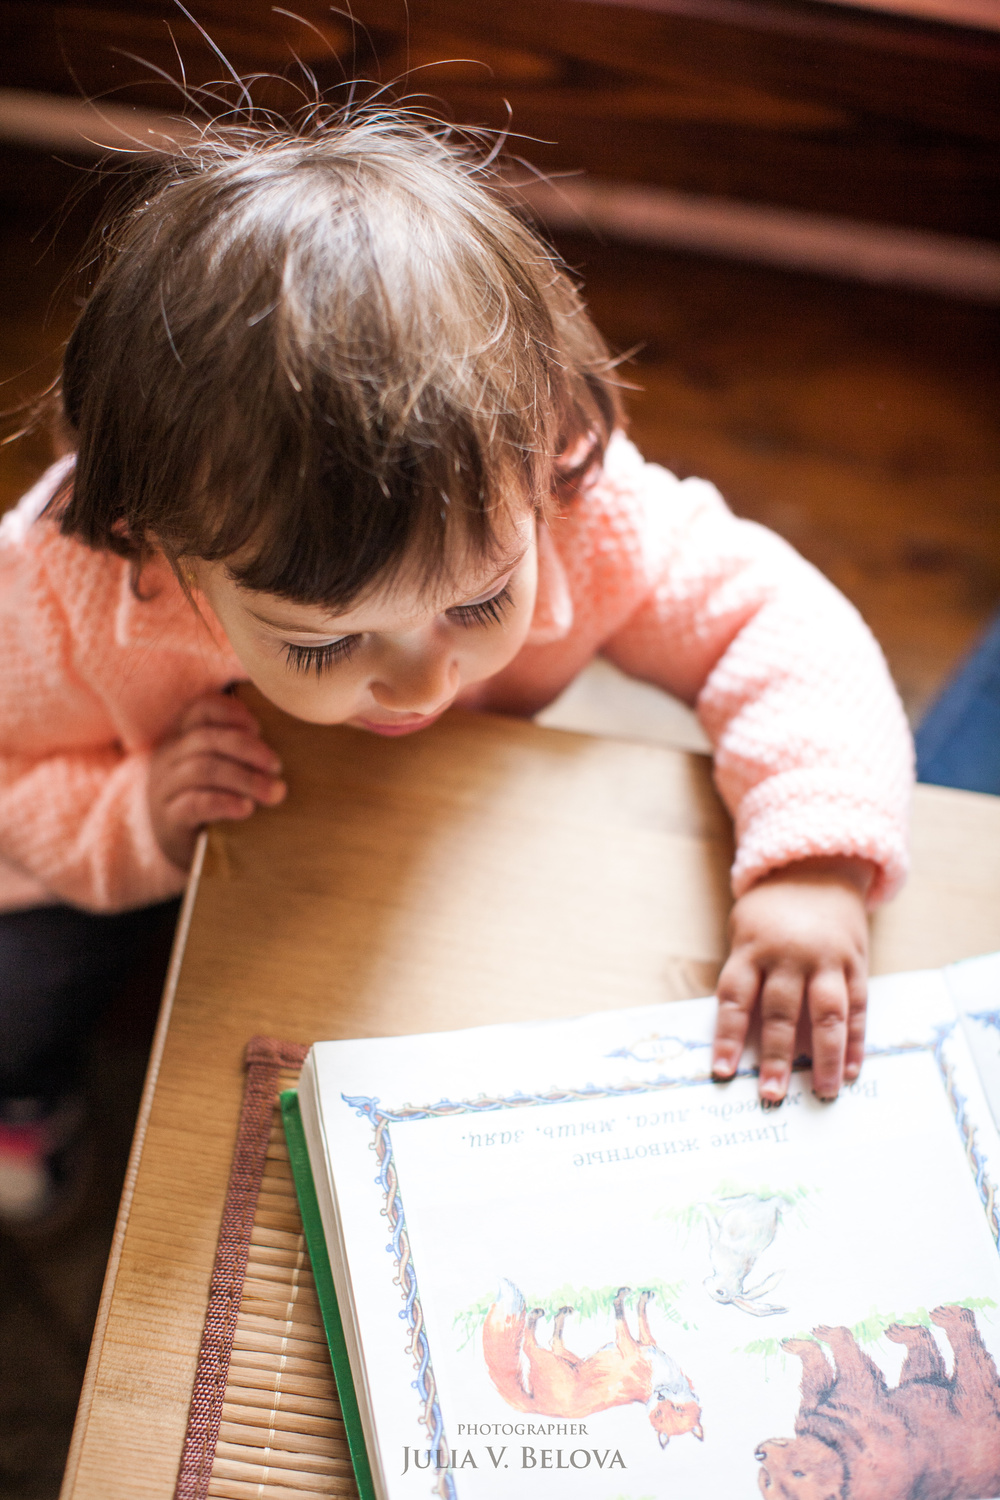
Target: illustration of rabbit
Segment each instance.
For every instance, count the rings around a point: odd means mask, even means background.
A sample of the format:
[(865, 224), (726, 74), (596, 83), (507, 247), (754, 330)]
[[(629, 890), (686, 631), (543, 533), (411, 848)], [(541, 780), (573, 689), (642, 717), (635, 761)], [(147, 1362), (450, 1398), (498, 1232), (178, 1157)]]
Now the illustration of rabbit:
[(760, 1197), (753, 1193), (719, 1199), (716, 1205), (702, 1205), (710, 1241), (710, 1251), (713, 1273), (704, 1282), (710, 1296), (719, 1303), (730, 1304), (758, 1317), (787, 1312), (787, 1308), (760, 1301), (761, 1297), (773, 1288), (783, 1273), (773, 1272), (753, 1288), (746, 1288), (746, 1282), (758, 1258), (774, 1241), (784, 1204), (779, 1197)]

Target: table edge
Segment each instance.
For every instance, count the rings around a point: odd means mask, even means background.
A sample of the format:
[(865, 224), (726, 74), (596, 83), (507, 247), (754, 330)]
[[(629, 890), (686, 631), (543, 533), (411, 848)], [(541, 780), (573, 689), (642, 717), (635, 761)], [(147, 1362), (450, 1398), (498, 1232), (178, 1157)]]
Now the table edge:
[(197, 892), (203, 870), (209, 830), (203, 828), (198, 838), (173, 943), (118, 1210), (112, 1241), (60, 1493), (60, 1500), (72, 1500), (99, 1374), (104, 1338), (108, 1323), (144, 1145)]

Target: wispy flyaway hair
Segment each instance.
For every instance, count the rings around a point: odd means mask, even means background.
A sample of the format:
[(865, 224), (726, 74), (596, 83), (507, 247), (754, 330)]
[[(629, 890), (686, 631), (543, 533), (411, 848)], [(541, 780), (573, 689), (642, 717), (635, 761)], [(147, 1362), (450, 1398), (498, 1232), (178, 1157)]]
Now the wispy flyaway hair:
[(470, 142), (406, 113), (371, 109), (331, 115), (304, 128), (216, 128), (170, 158), (107, 233), (105, 263), (65, 354), (62, 398), (79, 447), (74, 489), (60, 511), (62, 529), (90, 544), (139, 558), (154, 547), (171, 558), (224, 559), (246, 587), (338, 610), (415, 557), (429, 582), (444, 569), (454, 544), (488, 557), (513, 513), (550, 506), (562, 456), (598, 458), (619, 415), (611, 362), (562, 264), (491, 188)]

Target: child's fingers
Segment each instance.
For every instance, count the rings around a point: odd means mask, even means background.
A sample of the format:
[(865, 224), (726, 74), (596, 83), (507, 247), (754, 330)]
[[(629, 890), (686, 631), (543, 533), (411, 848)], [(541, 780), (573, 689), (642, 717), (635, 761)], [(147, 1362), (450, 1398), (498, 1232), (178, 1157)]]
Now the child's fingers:
[(847, 1041), (849, 1007), (847, 981), (842, 968), (820, 970), (809, 980), (808, 1007), (811, 1027), (813, 1090), (822, 1099), (835, 1099), (842, 1084)]
[(271, 776), (279, 775), (282, 767), (279, 757), (262, 739), (242, 728), (203, 725), (189, 729), (176, 743), (175, 759), (178, 764), (187, 759), (208, 754), (242, 763)]
[(210, 753), (199, 753), (181, 758), (172, 766), (163, 786), (163, 800), (169, 805), (179, 794), (193, 790), (206, 790), (224, 792), (252, 798), (257, 802), (272, 806), (284, 797), (286, 789), (285, 784), (273, 776), (259, 771), (241, 761)]
[(735, 952), (730, 957), (720, 973), (717, 988), (718, 1007), (712, 1057), (712, 1073), (718, 1077), (730, 1077), (735, 1073), (745, 1042), (750, 1019), (759, 994), (761, 978), (756, 965)]
[(257, 804), (253, 798), (210, 788), (192, 788), (179, 794), (171, 803), (170, 814), (180, 828), (195, 829), (209, 823), (225, 820), (241, 820), (250, 816)]
[(765, 976), (761, 996), (761, 1034), (759, 1076), (759, 1092), (762, 1100), (773, 1103), (780, 1102), (786, 1094), (791, 1074), (791, 1065), (794, 1058), (797, 1024), (804, 996), (805, 976), (799, 968), (775, 968)]
[(844, 1074), (846, 1082), (851, 1082), (859, 1076), (864, 1056), (864, 1050), (867, 1004), (867, 971), (860, 967), (850, 966), (847, 975), (848, 1016)]
[(204, 695), (190, 704), (181, 719), (178, 728), (178, 735), (184, 735), (190, 730), (202, 725), (230, 726), (243, 729), (255, 736), (259, 736), (259, 722), (245, 705), (237, 697), (219, 692)]

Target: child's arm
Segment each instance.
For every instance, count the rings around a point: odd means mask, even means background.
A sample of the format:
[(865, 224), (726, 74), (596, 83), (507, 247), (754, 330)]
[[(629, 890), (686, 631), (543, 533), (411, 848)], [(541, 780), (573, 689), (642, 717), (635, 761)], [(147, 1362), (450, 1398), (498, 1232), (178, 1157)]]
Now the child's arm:
[(35, 880), (48, 897), (96, 912), (113, 912), (162, 901), (183, 891), (184, 872), (164, 854), (152, 830), (148, 794), (151, 754), (147, 751), (126, 753), (112, 745), (31, 756), (8, 753), (0, 746), (0, 854), (5, 864)]
[(859, 1063), (863, 1033), (867, 938), (863, 913), (898, 890), (906, 870), (906, 824), (912, 776), (912, 748), (903, 712), (878, 646), (856, 611), (827, 580), (772, 532), (734, 517), (712, 486), (700, 481), (678, 482), (624, 444), (608, 466), (621, 465), (608, 506), (626, 509), (645, 581), (639, 604), (603, 645), (604, 654), (632, 675), (658, 684), (694, 706), (714, 746), (716, 783), (734, 819), (737, 838), (730, 957), (721, 975), (717, 1071), (732, 1063), (752, 1011), (759, 1003), (766, 1023), (762, 1094), (782, 1098), (795, 1049), (792, 1022), (804, 1006), (812, 1022), (802, 1042), (818, 1056), (816, 1092), (833, 1094), (842, 1076), (839, 1058)]
[(164, 900), (182, 890), (199, 827), (210, 820), (247, 817), (257, 803), (272, 805), (285, 796), (276, 756), (259, 737), (255, 719), (240, 701), (218, 692), (197, 699), (186, 711), (175, 734), (153, 750), (125, 753), (112, 745), (32, 757), (0, 753), (0, 856), (40, 881), (50, 895), (87, 909), (111, 911)]
[[(144, 717), (152, 738), (164, 734), (158, 700), (176, 683), (181, 705), (205, 687), (186, 688), (203, 673), (203, 658), (166, 653), (163, 667), (149, 656), (158, 641), (122, 650), (115, 610), (121, 599), (122, 565), (58, 537), (55, 527), (37, 517), (68, 469), (64, 462), (53, 467), (0, 527), (0, 899), (58, 899), (94, 911), (115, 911), (163, 900), (182, 891), (198, 822), (218, 816), (240, 816), (249, 782), (238, 762), (272, 756), (257, 737), (252, 715), (237, 701), (214, 692), (192, 705), (175, 735), (153, 750), (134, 742)], [(95, 627), (82, 635), (71, 620), (81, 616)], [(273, 786), (259, 800), (277, 800)], [(51, 581), (53, 556), (60, 586)]]

